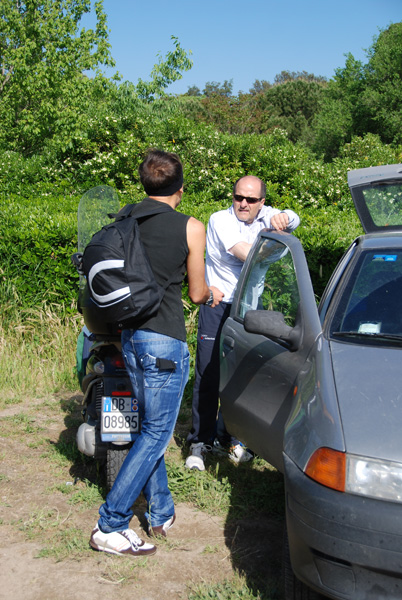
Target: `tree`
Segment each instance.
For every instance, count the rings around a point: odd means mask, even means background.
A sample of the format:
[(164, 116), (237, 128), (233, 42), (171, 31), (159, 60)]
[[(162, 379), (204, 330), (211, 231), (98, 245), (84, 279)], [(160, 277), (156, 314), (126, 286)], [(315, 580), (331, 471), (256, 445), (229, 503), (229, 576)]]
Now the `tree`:
[(291, 72), (284, 69), (281, 73), (276, 75), (274, 79), (274, 84), (278, 85), (292, 81), (302, 80), (304, 81), (322, 83), (324, 83), (328, 80), (322, 76), (315, 76), (314, 74), (303, 71)]
[(312, 124), (314, 138), (314, 150), (319, 154), (323, 153), (327, 160), (337, 155), (340, 148), (345, 142), (350, 142), (354, 136), (363, 137), (366, 133), (377, 134), (384, 143), (402, 144), (402, 109), (401, 105), (402, 89), (402, 23), (397, 23), (380, 32), (366, 53), (369, 59), (367, 64), (357, 61), (350, 52), (346, 58), (345, 67), (336, 70), (334, 79), (329, 82), (323, 97), (320, 109)]
[(114, 66), (108, 41), (108, 32), (102, 0), (94, 3), (97, 21), (95, 30), (78, 28), (81, 17), (92, 9), (90, 0), (2, 0), (0, 7), (0, 145), (29, 154), (41, 147), (44, 140), (62, 130), (66, 136), (70, 127), (75, 127), (80, 118), (87, 93), (87, 89), (91, 82), (83, 73), (90, 70), (95, 72), (97, 77), (102, 78), (100, 66)]
[(254, 96), (258, 94), (263, 93), (272, 87), (272, 84), (266, 80), (259, 80), (257, 79), (249, 90), (250, 94)]
[(334, 158), (343, 144), (351, 140), (353, 135), (362, 135), (371, 129), (367, 117), (367, 113), (363, 110), (361, 99), (366, 83), (365, 68), (362, 62), (357, 60), (349, 53), (346, 58), (345, 67), (337, 69), (333, 80), (329, 82), (323, 93), (319, 108), (312, 122), (313, 137), (314, 139), (313, 146), (316, 153), (324, 155), (327, 160)]
[(174, 36), (170, 36), (174, 44), (175, 48), (172, 52), (168, 52), (164, 60), (158, 53), (159, 63), (155, 64), (151, 73), (151, 81), (147, 82), (140, 79), (134, 88), (139, 97), (148, 101), (165, 96), (165, 89), (173, 82), (182, 78), (182, 71), (187, 71), (191, 69), (193, 64), (189, 57), (191, 52), (187, 53), (180, 45), (179, 40)]
[(323, 155), (326, 161), (330, 161), (338, 155), (341, 147), (352, 139), (353, 123), (353, 118), (346, 104), (342, 100), (331, 97), (327, 97), (324, 101), (322, 110), (318, 112), (312, 124), (313, 140), (312, 147), (317, 155)]
[(223, 84), (214, 81), (210, 82), (206, 82), (205, 87), (203, 93), (206, 97), (217, 96), (229, 97), (232, 95), (233, 85), (233, 79), (229, 80), (225, 80)]
[(309, 137), (310, 126), (313, 118), (319, 109), (320, 103), (324, 88), (324, 84), (313, 80), (297, 79), (290, 79), (284, 83), (272, 86), (265, 91), (253, 96), (254, 110), (259, 116), (259, 132), (265, 132), (277, 127), (287, 131), (289, 138), (293, 141), (302, 140), (306, 141)]
[(185, 95), (190, 96), (201, 96), (201, 89), (194, 85), (193, 86), (189, 86), (187, 91)]
[(366, 85), (361, 102), (373, 125), (371, 132), (379, 134), (385, 143), (402, 143), (402, 108), (401, 104), (402, 90), (402, 22), (391, 25), (388, 29), (382, 31), (374, 41), (368, 52), (369, 61), (366, 67)]

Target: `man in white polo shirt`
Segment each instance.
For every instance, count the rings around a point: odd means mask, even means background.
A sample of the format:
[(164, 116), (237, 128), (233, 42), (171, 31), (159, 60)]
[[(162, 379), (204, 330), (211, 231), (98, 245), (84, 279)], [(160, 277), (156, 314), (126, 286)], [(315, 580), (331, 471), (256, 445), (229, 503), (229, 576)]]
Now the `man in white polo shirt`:
[(190, 469), (205, 470), (204, 461), (206, 454), (213, 447), (219, 451), (226, 450), (234, 462), (249, 460), (252, 456), (239, 442), (227, 434), (220, 411), (217, 419), (219, 396), (219, 339), (222, 326), (229, 315), (236, 285), (245, 260), (254, 241), (260, 230), (267, 228), (291, 232), (296, 229), (300, 222), (299, 217), (291, 210), (282, 211), (265, 205), (266, 185), (256, 176), (244, 176), (235, 183), (233, 189), (233, 204), (227, 209), (214, 213), (208, 222), (206, 252), (206, 280), (208, 285), (218, 287), (224, 294), (224, 299), (219, 305), (213, 308), (206, 304), (200, 306), (198, 328), (196, 360), (192, 407), (192, 428), (187, 438), (191, 449), (185, 465)]

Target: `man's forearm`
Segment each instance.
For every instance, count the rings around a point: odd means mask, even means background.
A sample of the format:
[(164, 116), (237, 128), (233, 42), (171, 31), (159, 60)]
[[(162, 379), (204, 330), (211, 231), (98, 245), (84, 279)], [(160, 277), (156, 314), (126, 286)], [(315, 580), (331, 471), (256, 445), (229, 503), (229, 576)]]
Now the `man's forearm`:
[(246, 259), (251, 248), (251, 244), (250, 244), (246, 242), (239, 242), (236, 244), (231, 248), (229, 250), (230, 253), (243, 262), (245, 262)]

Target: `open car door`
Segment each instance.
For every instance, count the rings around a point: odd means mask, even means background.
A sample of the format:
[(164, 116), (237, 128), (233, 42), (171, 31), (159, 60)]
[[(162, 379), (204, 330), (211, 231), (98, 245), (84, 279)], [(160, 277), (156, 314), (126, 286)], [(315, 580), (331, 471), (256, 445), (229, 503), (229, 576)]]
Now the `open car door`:
[(310, 349), (316, 339), (321, 333), (321, 326), (308, 268), (303, 249), (298, 239), (287, 233), (265, 230), (260, 233), (251, 250), (240, 277), (230, 315), (224, 325), (221, 336), (220, 389), (221, 406), (226, 427), (230, 433), (279, 470), (283, 470), (282, 450), (284, 429), (293, 403), (297, 374), (306, 360)]

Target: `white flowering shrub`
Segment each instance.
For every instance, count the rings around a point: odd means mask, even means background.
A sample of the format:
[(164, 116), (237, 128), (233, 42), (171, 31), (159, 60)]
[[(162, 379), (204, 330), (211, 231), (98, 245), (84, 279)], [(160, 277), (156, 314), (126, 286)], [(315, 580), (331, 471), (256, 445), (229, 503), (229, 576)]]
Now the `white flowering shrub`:
[[(118, 190), (122, 204), (139, 201), (145, 196), (138, 175), (138, 166), (150, 147), (178, 153), (183, 162), (185, 182), (183, 199), (179, 209), (198, 218), (206, 225), (211, 214), (231, 205), (233, 183), (244, 174), (255, 174), (267, 183), (266, 203), (282, 209), (291, 208), (301, 216), (301, 225), (295, 233), (301, 240), (305, 248), (316, 292), (321, 293), (336, 263), (353, 238), (362, 232), (347, 188), (347, 171), (353, 168), (400, 161), (400, 156), (374, 136), (354, 139), (331, 164), (316, 157), (304, 146), (290, 141), (285, 131), (277, 129), (268, 134), (231, 135), (219, 132), (212, 126), (186, 118), (172, 103), (160, 101), (151, 105), (137, 104), (114, 114), (109, 105), (91, 115), (84, 130), (77, 131), (68, 141), (54, 139), (44, 147), (42, 153), (27, 158), (11, 151), (0, 152), (0, 300), (4, 306), (11, 302), (27, 306), (41, 305), (44, 300), (53, 302), (68, 310), (73, 306), (77, 291), (77, 277), (69, 259), (76, 247), (76, 212), (81, 194), (98, 184), (109, 184)], [(195, 310), (185, 295), (188, 314)]]

